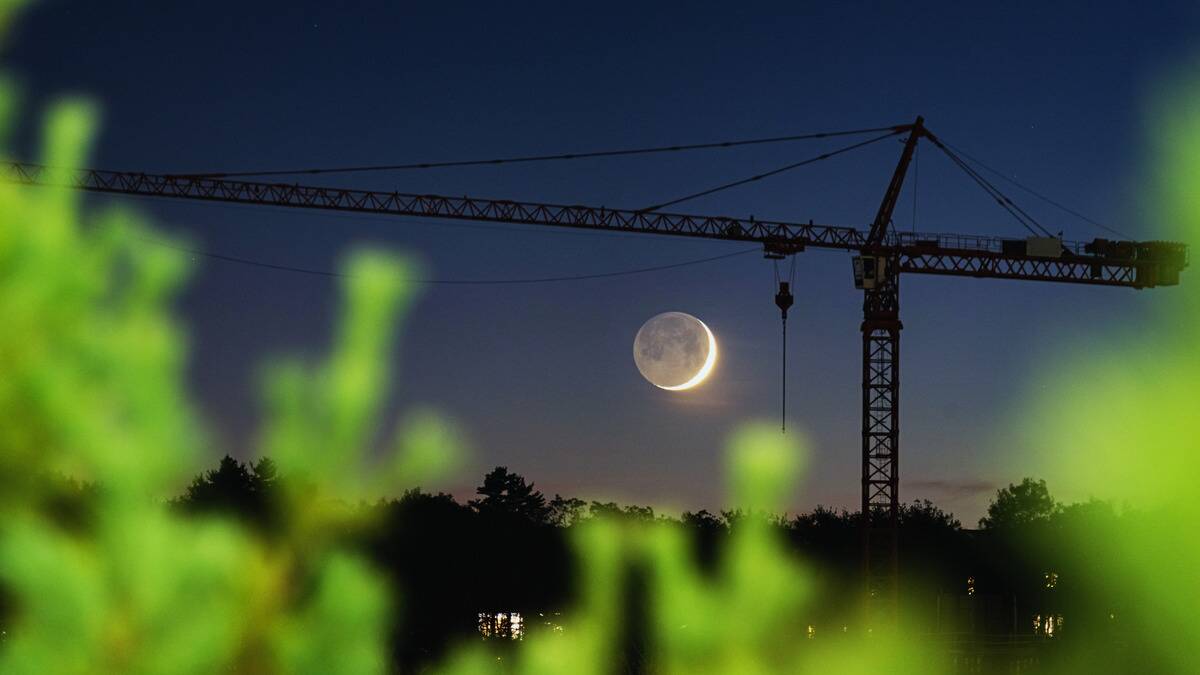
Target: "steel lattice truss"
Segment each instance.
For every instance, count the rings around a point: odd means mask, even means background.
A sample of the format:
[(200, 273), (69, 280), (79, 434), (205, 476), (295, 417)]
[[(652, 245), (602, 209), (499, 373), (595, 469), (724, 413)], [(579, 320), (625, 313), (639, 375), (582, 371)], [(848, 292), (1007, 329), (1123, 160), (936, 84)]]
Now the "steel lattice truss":
[(310, 186), (96, 170), (58, 170), (34, 164), (9, 163), (4, 166), (4, 179), (18, 183), (65, 186), (95, 192), (380, 214), (622, 231), (756, 242), (804, 243), (830, 248), (854, 250), (865, 244), (865, 234), (853, 228), (764, 221), (718, 216), (706, 216), (517, 201)]
[(974, 251), (959, 251), (942, 249), (926, 252), (919, 249), (901, 248), (899, 258), (899, 270), (904, 273), (1065, 282), (1140, 288), (1151, 287), (1164, 283), (1158, 265), (1138, 265), (1125, 262), (1115, 262), (1088, 256), (1055, 259), (1018, 257)]
[[(381, 191), (85, 169), (61, 170), (34, 164), (9, 162), (3, 165), (2, 178), (8, 182), (69, 187), (92, 192), (352, 212), (578, 228), (682, 236), (762, 243), (771, 253), (794, 253), (809, 247), (858, 251), (868, 247), (868, 230), (851, 227), (758, 220), (751, 218), (664, 213), (625, 209)], [(1181, 245), (1161, 243), (1153, 256), (1118, 257), (1088, 253), (1088, 243), (1064, 242), (1063, 258), (1050, 259), (1008, 254), (1001, 250), (1003, 238), (937, 234), (891, 233), (873, 247), (880, 252), (898, 252), (900, 272), (909, 273), (1053, 281), (1142, 288), (1168, 282), (1186, 263), (1186, 248)]]
[(901, 323), (898, 319), (898, 288), (893, 282), (879, 292), (868, 292), (865, 304), (866, 318), (862, 326), (863, 349), (862, 414), (862, 455), (863, 575), (873, 610), (894, 607), (897, 590), (897, 529), (899, 498), (899, 359)]
[(864, 364), (868, 367), (864, 373), (864, 410), (868, 413), (864, 419), (864, 435), (865, 439), (863, 475), (864, 493), (864, 513), (881, 507), (890, 509), (896, 477), (892, 469), (896, 456), (896, 442), (898, 435), (897, 404), (898, 394), (898, 380), (895, 376), (898, 352), (898, 328), (872, 328), (864, 342)]

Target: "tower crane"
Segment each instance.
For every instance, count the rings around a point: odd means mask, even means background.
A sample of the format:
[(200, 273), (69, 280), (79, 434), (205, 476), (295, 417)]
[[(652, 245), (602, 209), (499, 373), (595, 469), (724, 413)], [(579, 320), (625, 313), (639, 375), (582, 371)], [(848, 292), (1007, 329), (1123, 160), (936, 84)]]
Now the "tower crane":
[[(661, 212), (658, 208), (636, 210), (249, 181), (209, 175), (173, 175), (87, 169), (63, 169), (22, 162), (0, 164), (0, 180), (27, 185), (59, 185), (90, 192), (257, 205), (654, 234), (760, 243), (766, 256), (775, 259), (803, 252), (807, 247), (851, 251), (855, 286), (863, 291), (861, 472), (862, 562), (868, 597), (888, 614), (895, 610), (897, 587), (897, 524), (899, 508), (900, 392), (900, 344), (899, 281), (903, 275), (914, 274), (1052, 282), (1141, 289), (1178, 284), (1181, 271), (1188, 266), (1188, 246), (1174, 242), (1095, 239), (1089, 242), (1069, 242), (1053, 236), (1018, 239), (994, 236), (900, 232), (891, 227), (892, 215), (918, 142), (924, 139), (955, 157), (918, 117), (915, 122), (889, 128), (896, 135), (907, 134), (902, 153), (873, 220), (867, 228)], [(781, 282), (776, 302), (784, 316), (792, 301), (789, 285)], [(1004, 206), (1007, 199), (997, 193), (992, 195)]]

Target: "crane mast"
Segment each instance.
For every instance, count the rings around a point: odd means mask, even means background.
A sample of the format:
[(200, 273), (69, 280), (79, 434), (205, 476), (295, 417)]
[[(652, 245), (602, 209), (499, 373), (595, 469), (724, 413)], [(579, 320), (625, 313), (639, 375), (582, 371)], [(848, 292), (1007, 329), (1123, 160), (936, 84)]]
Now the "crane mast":
[[(64, 169), (19, 162), (0, 163), (0, 180), (16, 184), (56, 186), (98, 193), (352, 212), (627, 232), (759, 243), (768, 258), (791, 256), (810, 247), (851, 251), (855, 285), (864, 291), (862, 332), (862, 563), (869, 608), (875, 621), (888, 622), (895, 616), (898, 571), (900, 345), (899, 278), (904, 274), (1010, 279), (1143, 289), (1178, 284), (1180, 272), (1188, 266), (1188, 247), (1182, 243), (1094, 240), (1090, 242), (1036, 241), (991, 236), (898, 232), (889, 225), (917, 144), (924, 137), (941, 147), (919, 116), (914, 123), (891, 128), (897, 134), (908, 132), (900, 158), (875, 217), (867, 228), (697, 215), (599, 207), (234, 180), (225, 178), (86, 169)], [(786, 302), (776, 299), (784, 313), (791, 302), (790, 289), (780, 288)]]
[[(897, 604), (898, 554), (899, 474), (900, 332), (903, 327), (899, 317), (899, 253), (884, 244), (907, 171), (918, 142), (924, 133), (923, 118), (917, 117), (909, 133), (897, 165), (857, 262), (863, 268), (863, 321), (860, 326), (862, 337), (862, 458), (861, 513), (863, 573), (869, 618), (890, 621)], [(865, 283), (868, 267), (874, 283)], [(881, 617), (872, 616), (874, 610), (882, 608)]]

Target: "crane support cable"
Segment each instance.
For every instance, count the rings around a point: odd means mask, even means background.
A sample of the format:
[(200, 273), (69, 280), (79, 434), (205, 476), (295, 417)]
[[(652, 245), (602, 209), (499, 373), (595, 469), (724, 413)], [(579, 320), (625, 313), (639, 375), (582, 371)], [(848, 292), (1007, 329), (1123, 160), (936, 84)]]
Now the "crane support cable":
[(943, 145), (937, 145), (943, 152), (982, 189), (1024, 227), (1034, 235), (1049, 235), (1048, 231), (1039, 224), (1024, 215), (1024, 212), (1019, 210), (1013, 202), (963, 160)]
[[(663, 271), (712, 262), (744, 255), (760, 251), (758, 247), (720, 255), (656, 266), (626, 270), (579, 275), (533, 278), (501, 279), (409, 279), (409, 283), (436, 285), (508, 285), (550, 283), (610, 278)], [(286, 272), (337, 278), (350, 276), (339, 272), (272, 263), (251, 258), (221, 254), (192, 248), (148, 238), (141, 238), (147, 243), (190, 254), (238, 264)]]
[(800, 141), (888, 131), (900, 133), (908, 128), (904, 125), (838, 131), (809, 133), (793, 135), (703, 143), (569, 153), (519, 156), (499, 158), (357, 166), (249, 171), (195, 173), (175, 173), (170, 176), (181, 178), (211, 178), (260, 177), (307, 174), (353, 173), (383, 171), (414, 170), (540, 162), (641, 155), (685, 151), (726, 148)]
[(1024, 227), (1036, 236), (1053, 236), (1051, 232), (1044, 227), (1008, 197), (974, 169), (964, 160), (951, 150), (942, 142), (931, 134), (927, 134), (931, 141), (950, 158), (952, 162), (967, 174), (971, 179)]
[(857, 149), (905, 132), (907, 128), (900, 128), (876, 137), (797, 162), (782, 166), (772, 170), (745, 178), (726, 183), (637, 210), (639, 212), (650, 212), (743, 185), (776, 175)]
[(1066, 213), (1109, 233), (1131, 240), (1136, 238), (1122, 231), (1097, 221), (1082, 213), (1027, 186), (998, 170), (993, 168), (957, 147), (944, 141), (945, 145), (967, 160), (1023, 191), (1046, 203), (1051, 205)]
[(920, 167), (920, 147), (918, 144), (914, 149), (913, 167), (914, 171), (912, 186), (912, 218), (911, 229), (914, 234), (916, 231), (916, 225), (918, 218), (918, 205), (919, 189)]

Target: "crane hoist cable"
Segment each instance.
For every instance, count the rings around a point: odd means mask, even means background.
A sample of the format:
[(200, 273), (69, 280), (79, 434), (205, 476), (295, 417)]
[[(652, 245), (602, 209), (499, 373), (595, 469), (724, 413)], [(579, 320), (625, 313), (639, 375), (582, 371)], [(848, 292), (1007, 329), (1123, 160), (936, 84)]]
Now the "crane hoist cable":
[(796, 259), (795, 254), (791, 255), (789, 276), (786, 282), (781, 280), (778, 267), (778, 258), (773, 260), (775, 280), (778, 285), (778, 290), (775, 296), (775, 303), (781, 312), (782, 328), (781, 389), (781, 433), (786, 433), (787, 361), (787, 316), (789, 308), (793, 305), (794, 300), (791, 289), (795, 277)]
[(896, 130), (899, 126), (890, 126), (837, 131), (808, 133), (783, 136), (701, 143), (567, 153), (518, 156), (484, 159), (419, 162), (392, 164), (247, 171), (187, 173), (176, 173), (171, 175), (178, 178), (218, 178), (278, 176), (303, 174), (307, 175), (341, 173), (355, 173), (404, 170), (418, 170), (475, 166), (492, 166), (508, 164), (628, 156), (710, 149), (718, 149), (819, 139)]

